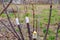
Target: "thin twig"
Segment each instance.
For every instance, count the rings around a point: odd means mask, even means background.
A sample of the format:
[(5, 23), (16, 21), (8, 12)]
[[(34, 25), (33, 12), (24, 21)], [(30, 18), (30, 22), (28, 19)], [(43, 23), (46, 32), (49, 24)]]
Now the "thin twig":
[[(15, 30), (13, 25), (12, 24), (10, 20), (10, 18), (7, 12), (7, 10), (5, 10), (6, 15), (9, 22), (11, 26), (11, 27), (17, 36), (18, 38), (18, 40), (21, 40), (19, 36)], [(4, 0), (3, 2), (3, 6), (5, 9)]]
[(60, 27), (60, 23), (59, 22), (56, 34), (56, 39), (54, 40), (59, 40), (57, 39), (58, 37), (58, 31)]
[(13, 31), (12, 33), (12, 31), (8, 26), (7, 28), (7, 24), (6, 26), (0, 19), (0, 21), (4, 26), (5, 27), (16, 37), (17, 37)]
[(52, 0), (51, 0), (50, 9), (49, 17), (48, 22), (46, 33), (43, 40), (47, 40), (47, 36), (48, 32), (51, 19), (52, 9)]
[(33, 32), (34, 30), (34, 20), (35, 16), (34, 9), (34, 5), (32, 3), (32, 7), (33, 15)]
[(9, 7), (12, 2), (12, 0), (10, 0), (9, 4), (0, 12), (0, 17), (4, 11)]
[(37, 31), (37, 26), (38, 22), (37, 24), (37, 18), (36, 21), (36, 33)]

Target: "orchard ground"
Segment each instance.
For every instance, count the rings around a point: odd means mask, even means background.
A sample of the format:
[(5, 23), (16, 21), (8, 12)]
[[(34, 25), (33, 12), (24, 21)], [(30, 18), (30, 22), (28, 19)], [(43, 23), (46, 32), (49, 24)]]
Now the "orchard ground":
[[(37, 28), (38, 32), (38, 38), (36, 39), (40, 40), (39, 39), (43, 40), (44, 34), (45, 36), (46, 29), (48, 22), (49, 13), (50, 7), (49, 6), (51, 5), (44, 5), (40, 4), (42, 5), (34, 5), (35, 15), (35, 20), (37, 17), (38, 23), (37, 21), (38, 25), (37, 23), (38, 30)], [(23, 34), (26, 40), (28, 40), (28, 35), (25, 21), (25, 16), (28, 15), (30, 19), (30, 23), (31, 33), (32, 31), (32, 26), (33, 28), (32, 24), (33, 26), (33, 21), (32, 10), (32, 6), (30, 5), (26, 5), (27, 7), (27, 13), (25, 15), (25, 10), (23, 9), (25, 9), (24, 5), (17, 5), (19, 12), (17, 12), (16, 11), (17, 17), (19, 13), (20, 22), (22, 27), (21, 26)], [(48, 35), (47, 40), (55, 40), (56, 32), (58, 25), (57, 24), (59, 23), (60, 19), (60, 14), (59, 5), (53, 5), (52, 14), (51, 19), (50, 28), (48, 32)], [(14, 37), (13, 38), (13, 34), (9, 31), (7, 30), (9, 29), (5, 28), (0, 22), (0, 34), (3, 34), (5, 36), (0, 37), (1, 40), (3, 39), (3, 40), (7, 39), (5, 40), (14, 40), (12, 39), (16, 40), (14, 39), (18, 40)], [(12, 23), (15, 27), (16, 30), (19, 34), (19, 31), (17, 27), (15, 22), (15, 18), (14, 13), (9, 13), (10, 18)], [(0, 17), (0, 18), (9, 28), (9, 24), (7, 20), (6, 14), (3, 13)], [(15, 10), (17, 10), (15, 5), (10, 5), (8, 9), (13, 8)], [(3, 8), (2, 9), (2, 5), (0, 5), (0, 12), (1, 12)], [(60, 36), (60, 29), (59, 31), (59, 35), (58, 40), (59, 40)], [(36, 28), (36, 23), (34, 25)], [(9, 38), (4, 37), (7, 36)]]

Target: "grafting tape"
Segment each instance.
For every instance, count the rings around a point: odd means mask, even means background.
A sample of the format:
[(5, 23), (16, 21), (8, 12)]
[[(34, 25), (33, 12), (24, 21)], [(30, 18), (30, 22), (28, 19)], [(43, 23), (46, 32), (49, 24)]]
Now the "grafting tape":
[(18, 18), (16, 18), (16, 24), (19, 25), (20, 24)]
[(26, 23), (29, 23), (29, 17), (24, 18), (26, 19)]

